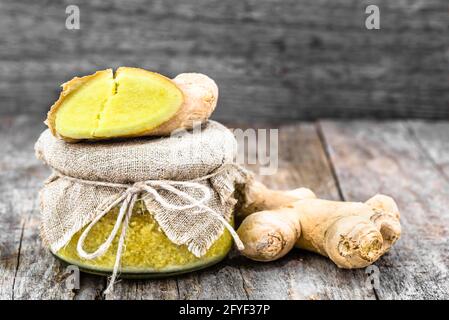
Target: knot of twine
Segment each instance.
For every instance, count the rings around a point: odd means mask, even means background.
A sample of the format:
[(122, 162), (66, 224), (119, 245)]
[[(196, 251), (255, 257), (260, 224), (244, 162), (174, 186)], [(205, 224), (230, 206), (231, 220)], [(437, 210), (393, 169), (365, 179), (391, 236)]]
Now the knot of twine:
[[(54, 176), (76, 182), (96, 186), (103, 186), (124, 189), (115, 199), (106, 204), (104, 209), (90, 222), (82, 233), (77, 244), (77, 252), (80, 257), (89, 260), (103, 256), (111, 246), (113, 241), (119, 230), (121, 223), (122, 226), (112, 275), (105, 293), (111, 292), (119, 271), (121, 258), (123, 251), (126, 234), (130, 220), (138, 195), (145, 192), (163, 207), (172, 210), (181, 211), (194, 208), (200, 209), (216, 219), (229, 231), (235, 242), (239, 250), (243, 250), (244, 246), (236, 232), (223, 216), (204, 204), (211, 199), (210, 189), (196, 181), (206, 180), (224, 171), (226, 164), (211, 174), (196, 179), (185, 181), (161, 180), (150, 180), (137, 182), (133, 184), (123, 184), (98, 181), (84, 180), (68, 176), (55, 171)], [(116, 221), (112, 230), (106, 240), (93, 252), (86, 252), (84, 249), (84, 243), (92, 228), (104, 216), (111, 210), (121, 204)], [(168, 191), (183, 199), (188, 204), (182, 205), (171, 203), (158, 192), (160, 189)], [(178, 186), (201, 191), (202, 196), (198, 199), (175, 187)]]

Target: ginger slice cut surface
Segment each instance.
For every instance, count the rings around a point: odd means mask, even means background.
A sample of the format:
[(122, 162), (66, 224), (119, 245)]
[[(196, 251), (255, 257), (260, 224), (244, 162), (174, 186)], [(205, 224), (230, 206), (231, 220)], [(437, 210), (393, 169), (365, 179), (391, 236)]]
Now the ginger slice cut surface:
[(122, 67), (117, 70), (115, 79), (116, 85), (116, 93), (109, 98), (101, 114), (98, 127), (94, 133), (94, 137), (105, 137), (130, 136), (153, 129), (173, 117), (180, 108), (183, 102), (183, 95), (180, 89), (169, 79), (159, 74), (135, 68), (130, 68)]
[(144, 135), (174, 117), (183, 104), (184, 100), (183, 93), (173, 81), (159, 74), (141, 69), (135, 68), (122, 67), (117, 70), (115, 78), (111, 69), (100, 71), (90, 76), (74, 79), (65, 84), (60, 99), (55, 104), (49, 114), (48, 124), (51, 128), (53, 119), (56, 134), (69, 140), (126, 137)]
[(73, 139), (88, 139), (93, 137), (93, 134), (98, 125), (100, 112), (101, 112), (105, 103), (114, 92), (115, 86), (112, 69), (108, 69), (96, 73), (92, 75), (80, 78), (75, 78), (63, 85), (63, 92), (58, 102), (54, 105), (56, 114), (50, 112), (48, 122), (52, 121), (54, 116), (55, 129), (60, 135)]

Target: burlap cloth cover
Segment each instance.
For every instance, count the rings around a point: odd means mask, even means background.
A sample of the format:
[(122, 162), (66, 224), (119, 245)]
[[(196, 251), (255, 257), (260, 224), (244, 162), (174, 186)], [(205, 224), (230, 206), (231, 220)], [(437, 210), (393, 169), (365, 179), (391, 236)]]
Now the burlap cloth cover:
[[(217, 122), (209, 121), (200, 128), (181, 132), (170, 138), (143, 138), (110, 142), (86, 142), (71, 144), (53, 137), (49, 130), (43, 131), (35, 146), (36, 155), (54, 170), (54, 174), (48, 179), (40, 193), (40, 205), (42, 216), (41, 234), (44, 242), (55, 253), (68, 243), (74, 234), (92, 221), (105, 208), (105, 204), (112, 202), (124, 189), (114, 187), (93, 185), (70, 179), (70, 177), (87, 181), (98, 181), (131, 185), (139, 181), (157, 180), (188, 181), (211, 175), (209, 178), (196, 182), (210, 188), (211, 196), (205, 205), (229, 220), (236, 201), (233, 196), (235, 184), (244, 183), (248, 176), (247, 172), (232, 164), (236, 150), (236, 142), (232, 132)], [(205, 254), (209, 248), (220, 236), (224, 229), (223, 224), (214, 217), (200, 208), (192, 208), (185, 210), (175, 210), (164, 207), (151, 194), (143, 192), (138, 195), (169, 239), (175, 244), (187, 246), (190, 252), (199, 257)], [(183, 206), (185, 199), (169, 191), (162, 189), (157, 191), (167, 202)], [(174, 186), (195, 198), (199, 197), (200, 190), (183, 186)]]

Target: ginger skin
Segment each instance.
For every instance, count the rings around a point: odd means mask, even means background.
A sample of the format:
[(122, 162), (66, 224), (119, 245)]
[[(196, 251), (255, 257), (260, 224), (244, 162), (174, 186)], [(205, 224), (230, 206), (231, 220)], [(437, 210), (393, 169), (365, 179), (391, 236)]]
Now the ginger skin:
[(246, 183), (240, 193), (243, 198), (237, 211), (237, 218), (242, 219), (256, 212), (270, 210), (280, 208), (285, 206), (300, 199), (316, 198), (316, 196), (309, 188), (300, 188), (288, 191), (272, 190), (268, 188), (263, 184), (254, 180), (252, 180)]
[(181, 90), (184, 96), (184, 102), (180, 109), (173, 118), (148, 133), (148, 135), (159, 136), (167, 135), (178, 129), (190, 129), (197, 122), (201, 123), (206, 121), (211, 115), (217, 105), (218, 95), (218, 88), (214, 80), (203, 74), (197, 73), (183, 73), (178, 75), (172, 80)]
[[(242, 208), (255, 208), (263, 210), (250, 214), (249, 210), (243, 210), (244, 219), (237, 231), (245, 246), (242, 254), (253, 260), (262, 261), (270, 261), (278, 259), (286, 254), (294, 247), (309, 250), (328, 257), (338, 266), (342, 268), (362, 268), (371, 264), (391, 248), (394, 243), (399, 239), (401, 231), (399, 220), (399, 211), (393, 199), (384, 195), (376, 195), (364, 203), (334, 201), (312, 198), (313, 192), (304, 188), (295, 190), (302, 190), (292, 202), (290, 198), (294, 192), (272, 191), (256, 182), (246, 187), (245, 201), (250, 201), (243, 204)], [(254, 196), (258, 191), (262, 191), (263, 196)], [(279, 201), (275, 204), (274, 195)]]

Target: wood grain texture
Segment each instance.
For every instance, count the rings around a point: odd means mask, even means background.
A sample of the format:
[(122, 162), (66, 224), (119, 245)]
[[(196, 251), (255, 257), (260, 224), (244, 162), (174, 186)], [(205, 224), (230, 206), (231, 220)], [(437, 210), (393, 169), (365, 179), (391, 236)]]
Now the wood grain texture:
[[(220, 105), (215, 114), (215, 119), (235, 121), (236, 115), (244, 121), (287, 121), (333, 117), (404, 117), (449, 118), (449, 83), (447, 79), (449, 56), (447, 0), (410, 1), (308, 0), (244, 0), (236, 2), (189, 0), (180, 2), (174, 0), (134, 1), (34, 1), (30, 0), (14, 1), (0, 0), (0, 69), (2, 73), (0, 84), (1, 113), (5, 114), (33, 112), (42, 117), (56, 99), (59, 92), (59, 85), (77, 75), (84, 75), (100, 69), (125, 65), (147, 68), (172, 76), (185, 71), (203, 72), (215, 78), (220, 87)], [(368, 4), (377, 4), (381, 12), (381, 29), (373, 31), (364, 27), (365, 9)], [(69, 30), (65, 29), (66, 7), (73, 4), (78, 5), (81, 13), (81, 30)]]
[(2, 206), (8, 207), (7, 211), (2, 211), (1, 218), (14, 217), (11, 221), (16, 224), (5, 225), (1, 227), (10, 227), (10, 230), (4, 230), (6, 238), (12, 232), (13, 240), (16, 228), (21, 228), (20, 243), (17, 252), (18, 256), (14, 266), (15, 272), (12, 278), (14, 285), (11, 289), (11, 298), (35, 298), (40, 296), (45, 292), (50, 297), (61, 297), (53, 294), (54, 283), (50, 286), (45, 286), (49, 281), (53, 281), (54, 277), (47, 276), (53, 273), (54, 260), (44, 254), (38, 235), (38, 224), (36, 212), (37, 206), (36, 191), (48, 173), (48, 169), (44, 168), (33, 156), (33, 145), (42, 124), (32, 123), (28, 117), (20, 117), (18, 118), (2, 118), (1, 140), (4, 146), (1, 159), (1, 188)]
[(173, 300), (179, 298), (176, 279), (172, 278), (167, 279), (139, 280), (127, 280), (123, 279), (118, 281), (114, 286), (113, 292), (105, 295), (103, 299), (112, 300)]
[(322, 129), (340, 184), (343, 195), (348, 200), (358, 200), (363, 201), (375, 193), (382, 193), (390, 195), (396, 200), (401, 211), (401, 221), (403, 228), (403, 235), (393, 249), (376, 263), (380, 272), (380, 286), (376, 291), (379, 299), (447, 299), (449, 295), (449, 223), (449, 181), (435, 164), (435, 160), (428, 157), (436, 151), (432, 146), (445, 144), (448, 136), (437, 134), (448, 131), (438, 125), (419, 123), (385, 122), (387, 123), (354, 121), (352, 122), (326, 122), (322, 124)]
[[(16, 275), (25, 215), (19, 214), (15, 208), (15, 201), (20, 201), (19, 196), (12, 185), (17, 177), (15, 172), (18, 168), (14, 160), (17, 152), (12, 144), (7, 143), (2, 149), (0, 160), (0, 256), (0, 299), (13, 299), (14, 279)], [(13, 120), (10, 118), (1, 118), (0, 124), (0, 141), (6, 141), (6, 139), (11, 133), (11, 124)]]
[(39, 234), (40, 219), (39, 215), (37, 193), (50, 171), (35, 158), (33, 146), (44, 126), (41, 122), (32, 117), (26, 116), (18, 117), (0, 117), (0, 141), (2, 141), (2, 150), (0, 157), (0, 222), (2, 246), (6, 251), (0, 263), (0, 293), (3, 298), (14, 299), (93, 299), (101, 285), (101, 291), (104, 285), (103, 279), (83, 275), (80, 284), (80, 290), (71, 290), (66, 288), (66, 279), (68, 275), (64, 266), (54, 259), (47, 249), (42, 246)]
[(433, 123), (418, 121), (408, 122), (408, 127), (411, 133), (414, 137), (421, 148), (429, 158), (430, 161), (433, 162), (437, 170), (449, 181), (449, 126), (447, 122), (431, 122)]
[(178, 282), (180, 299), (193, 300), (213, 299), (214, 300), (220, 299), (233, 300), (246, 300), (248, 297), (239, 268), (241, 261), (235, 252), (221, 263), (213, 267), (197, 273), (188, 274), (178, 278)]

